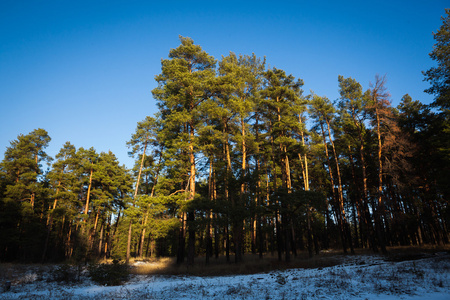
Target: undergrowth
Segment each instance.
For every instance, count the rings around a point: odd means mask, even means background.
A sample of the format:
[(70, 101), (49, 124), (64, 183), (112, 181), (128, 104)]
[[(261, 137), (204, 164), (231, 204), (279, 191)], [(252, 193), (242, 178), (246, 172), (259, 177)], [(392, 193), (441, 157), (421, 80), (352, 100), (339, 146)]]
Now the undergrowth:
[(93, 281), (102, 285), (114, 286), (115, 285), (120, 285), (127, 281), (129, 277), (129, 268), (126, 263), (122, 263), (115, 259), (112, 264), (105, 263), (97, 264), (93, 264), (88, 267), (89, 276)]

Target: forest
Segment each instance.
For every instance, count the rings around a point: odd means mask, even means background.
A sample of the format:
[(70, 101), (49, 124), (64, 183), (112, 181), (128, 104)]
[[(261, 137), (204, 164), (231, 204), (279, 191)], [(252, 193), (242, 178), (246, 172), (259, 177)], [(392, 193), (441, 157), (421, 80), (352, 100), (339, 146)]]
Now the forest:
[[(26, 134), (20, 134), (7, 148), (0, 166), (0, 261), (29, 262), (87, 261), (107, 258), (122, 259), (173, 256), (179, 265), (203, 261), (208, 265), (212, 259), (222, 256), (228, 261), (238, 263), (245, 260), (245, 254), (264, 256), (270, 252), (286, 263), (303, 250), (311, 257), (326, 249), (342, 249), (343, 253), (353, 253), (359, 247), (386, 254), (389, 247), (401, 245), (448, 244), (450, 217), (450, 9), (446, 9), (442, 25), (434, 35), (435, 44), (430, 54), (436, 65), (423, 73), (430, 86), (427, 92), (435, 96), (433, 103), (426, 105), (406, 94), (400, 99), (391, 99), (386, 76), (374, 75), (374, 80), (365, 87), (354, 78), (339, 76), (337, 82), (340, 97), (334, 101), (311, 91), (308, 95), (302, 89), (304, 81), (275, 67), (269, 68), (265, 57), (232, 53), (217, 60), (187, 37), (180, 37), (180, 46), (169, 51), (168, 58), (161, 61), (161, 73), (155, 76), (158, 86), (151, 91), (159, 112), (140, 121), (127, 144), (136, 164), (130, 170), (120, 164), (113, 152), (98, 152), (93, 148), (85, 149), (66, 142), (53, 159), (44, 151), (52, 140), (46, 130), (40, 128)], [(393, 100), (400, 103), (396, 108), (391, 105)]]

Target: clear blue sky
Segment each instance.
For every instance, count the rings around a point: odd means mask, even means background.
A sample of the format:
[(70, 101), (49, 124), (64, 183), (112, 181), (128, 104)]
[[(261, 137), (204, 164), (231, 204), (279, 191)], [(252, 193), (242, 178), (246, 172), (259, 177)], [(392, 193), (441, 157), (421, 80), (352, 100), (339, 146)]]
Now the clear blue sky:
[(160, 73), (160, 60), (168, 56), (169, 49), (179, 46), (179, 35), (190, 37), (206, 51), (217, 59), (231, 51), (241, 55), (255, 53), (259, 57), (266, 56), (269, 66), (280, 68), (305, 81), (304, 89), (307, 95), (310, 89), (333, 100), (338, 98), (338, 75), (356, 78), (366, 90), (376, 74), (387, 75), (387, 86), (392, 96), (392, 102), (395, 107), (405, 93), (409, 93), (414, 100), (430, 103), (433, 97), (422, 92), (428, 87), (421, 72), (434, 65), (428, 55), (434, 43), (432, 33), (440, 27), (445, 8), (450, 6), (448, 1), (242, 1), (62, 1), (0, 0), (0, 160), (12, 140), (37, 128), (45, 128), (53, 139), (46, 152), (53, 157), (67, 140), (77, 147), (94, 147), (98, 152), (112, 150), (121, 163), (131, 167), (134, 161), (128, 157), (126, 144), (135, 130), (137, 122), (156, 112), (156, 104), (150, 92), (157, 85), (153, 77)]

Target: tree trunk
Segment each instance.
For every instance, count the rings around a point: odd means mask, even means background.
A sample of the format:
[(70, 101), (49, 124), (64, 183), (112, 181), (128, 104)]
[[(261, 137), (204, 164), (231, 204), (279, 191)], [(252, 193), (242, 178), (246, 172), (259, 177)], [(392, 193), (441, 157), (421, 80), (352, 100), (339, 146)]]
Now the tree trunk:
[[(328, 119), (325, 119), (327, 126), (328, 131), (328, 135), (332, 148), (336, 166), (338, 183), (339, 208), (340, 212), (341, 226), (341, 231), (343, 232), (343, 236), (349, 243), (352, 255), (354, 251), (351, 234), (348, 223), (344, 206), (343, 190), (342, 186), (340, 168), (339, 159), (337, 155), (336, 149), (331, 134), (331, 127)], [(346, 252), (345, 246), (343, 244), (344, 248), (344, 252)]]
[[(86, 204), (84, 214), (87, 215), (88, 213), (90, 197), (90, 195), (92, 183), (93, 168), (92, 166), (90, 170), (89, 184), (87, 194), (86, 200)], [(92, 165), (93, 166), (93, 162)]]
[[(141, 235), (141, 239), (139, 255), (142, 259), (143, 255), (143, 246), (145, 241), (146, 229), (148, 222), (149, 213), (150, 209), (150, 204), (148, 204), (146, 213), (144, 219), (143, 223), (143, 227)], [(150, 194), (150, 198), (153, 198), (157, 182), (158, 182), (159, 175), (161, 167), (161, 165), (162, 155), (161, 154), (158, 161), (157, 170), (155, 176), (154, 184), (153, 185)]]
[(313, 257), (313, 240), (312, 236), (311, 219), (310, 208), (308, 208), (307, 211), (307, 239), (308, 243), (307, 246), (310, 259), (311, 258)]
[(52, 227), (53, 219), (53, 211), (55, 210), (57, 203), (58, 199), (57, 198), (61, 184), (61, 181), (58, 181), (58, 184), (56, 192), (55, 199), (53, 205), (53, 209), (51, 213), (50, 212), (49, 217), (47, 221), (47, 230), (46, 239), (44, 244), (44, 248), (41, 260), (41, 264), (42, 263), (44, 262), (48, 247), (49, 240)]
[(180, 220), (180, 224), (178, 240), (177, 260), (177, 264), (180, 264), (184, 262), (185, 252), (185, 245), (186, 227), (186, 223), (187, 219), (186, 214), (184, 211), (181, 215)]
[[(190, 124), (190, 130), (189, 134), (190, 138), (189, 143), (189, 160), (190, 164), (189, 191), (189, 199), (190, 201), (194, 200), (195, 196), (195, 180), (196, 176), (195, 161), (194, 148), (193, 144), (194, 136), (194, 128), (192, 124)], [(189, 265), (193, 265), (195, 256), (195, 228), (193, 223), (195, 220), (195, 215), (194, 211), (188, 212), (188, 222), (189, 220), (188, 229), (189, 234), (188, 239), (188, 248), (187, 261)]]
[[(206, 243), (206, 254), (205, 256), (206, 262), (205, 262), (208, 266), (212, 253), (212, 215), (213, 217), (212, 209), (209, 209), (209, 214), (208, 212), (207, 218)], [(213, 166), (212, 157), (210, 160), (209, 178), (208, 183), (208, 193), (209, 199), (211, 203), (214, 201), (214, 185), (213, 170)]]
[(100, 212), (100, 208), (98, 208), (97, 211), (94, 223), (94, 227), (92, 232), (91, 233), (89, 237), (89, 251), (93, 250), (93, 246), (95, 241), (96, 232), (98, 224), (99, 216)]
[[(239, 200), (240, 200), (238, 205), (234, 204), (234, 209), (240, 209), (244, 202), (244, 195), (246, 192), (246, 187), (244, 179), (246, 175), (246, 166), (247, 162), (246, 159), (247, 155), (246, 142), (246, 130), (245, 123), (243, 118), (241, 118), (242, 147), (241, 178), (242, 182), (240, 188), (240, 196)], [(235, 263), (238, 263), (242, 261), (242, 248), (243, 242), (242, 221), (240, 218), (236, 219), (235, 217), (235, 221), (233, 225), (233, 236), (235, 248)]]
[(367, 232), (369, 236), (369, 242), (372, 249), (376, 252), (378, 251), (378, 247), (376, 243), (372, 219), (369, 210), (368, 205), (369, 197), (367, 185), (367, 180), (366, 167), (364, 155), (364, 141), (362, 133), (363, 125), (357, 121), (354, 113), (352, 113), (352, 118), (355, 125), (358, 129), (358, 135), (360, 144), (359, 151), (361, 163), (362, 172), (363, 190), (363, 205), (365, 216), (366, 221), (367, 219)]
[(378, 178), (379, 182), (378, 187), (378, 204), (375, 213), (376, 217), (375, 222), (376, 229), (378, 240), (379, 245), (383, 254), (387, 254), (385, 239), (383, 231), (382, 216), (383, 212), (382, 193), (382, 144), (381, 137), (380, 120), (378, 108), (375, 109), (376, 116), (377, 128), (378, 150), (378, 165), (379, 163)]
[[(138, 176), (134, 193), (133, 202), (133, 207), (135, 207), (136, 199), (140, 182), (141, 175), (143, 167), (147, 146), (147, 142), (145, 142), (144, 148), (141, 160)], [(132, 223), (131, 216), (130, 219), (128, 231), (127, 244), (126, 263), (128, 263), (130, 258), (131, 246), (132, 225)]]
[(102, 254), (102, 247), (104, 231), (104, 225), (102, 221), (100, 232), (99, 242), (98, 251), (98, 255), (101, 256)]
[(346, 254), (347, 252), (347, 248), (346, 239), (344, 231), (344, 226), (342, 220), (342, 212), (340, 209), (340, 202), (339, 195), (336, 195), (334, 180), (334, 178), (331, 165), (331, 161), (328, 150), (328, 145), (327, 145), (325, 132), (323, 127), (323, 123), (321, 121), (321, 124), (320, 122), (322, 134), (323, 142), (325, 149), (325, 153), (327, 158), (328, 166), (328, 172), (330, 177), (330, 181), (331, 185), (334, 204), (333, 206), (335, 209), (336, 217), (338, 221), (338, 225), (340, 230), (341, 240), (343, 248), (344, 253)]
[[(304, 185), (305, 191), (309, 191), (309, 182), (308, 167), (307, 156), (306, 154), (303, 156), (304, 162), (302, 162), (302, 157), (300, 153), (299, 154), (299, 158), (302, 164), (302, 168)], [(301, 139), (303, 147), (305, 147), (306, 146), (304, 136), (304, 134), (303, 129), (300, 134), (301, 134)], [(299, 123), (301, 124), (303, 123), (302, 118), (299, 114), (298, 119), (299, 117)]]

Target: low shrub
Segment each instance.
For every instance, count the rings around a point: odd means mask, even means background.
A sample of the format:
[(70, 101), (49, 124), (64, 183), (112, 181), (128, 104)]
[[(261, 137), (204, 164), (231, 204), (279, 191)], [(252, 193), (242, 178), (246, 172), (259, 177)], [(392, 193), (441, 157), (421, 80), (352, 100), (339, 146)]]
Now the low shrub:
[(129, 277), (129, 266), (125, 263), (121, 263), (117, 260), (114, 260), (112, 264), (105, 264), (107, 263), (99, 264), (94, 264), (89, 266), (88, 270), (90, 278), (98, 284), (111, 286), (116, 285), (120, 285), (127, 281)]
[(54, 281), (61, 282), (65, 282), (67, 283), (74, 282), (78, 281), (77, 274), (77, 270), (73, 267), (69, 266), (71, 265), (64, 264), (59, 266), (53, 270), (52, 274), (52, 278)]

